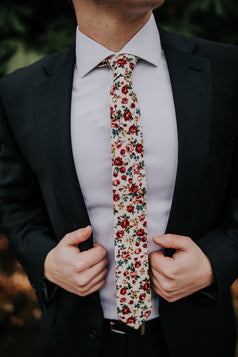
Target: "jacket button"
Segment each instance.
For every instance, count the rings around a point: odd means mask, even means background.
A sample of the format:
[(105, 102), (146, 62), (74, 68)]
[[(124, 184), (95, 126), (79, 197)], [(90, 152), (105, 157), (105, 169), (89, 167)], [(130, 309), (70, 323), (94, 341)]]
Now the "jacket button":
[(89, 332), (89, 334), (90, 338), (95, 339), (97, 338), (99, 334), (97, 330), (95, 329), (91, 329)]

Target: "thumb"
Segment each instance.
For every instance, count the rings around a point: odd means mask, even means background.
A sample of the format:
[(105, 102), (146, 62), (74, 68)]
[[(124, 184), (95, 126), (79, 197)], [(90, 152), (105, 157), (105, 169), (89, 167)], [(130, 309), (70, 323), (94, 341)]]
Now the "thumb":
[(85, 227), (69, 233), (65, 235), (62, 241), (65, 245), (72, 246), (76, 246), (80, 243), (86, 241), (90, 236), (92, 232), (92, 230), (91, 226), (86, 226), (88, 227)]
[(164, 234), (166, 235), (155, 236), (153, 237), (153, 241), (160, 246), (164, 248), (171, 248), (177, 250), (187, 250), (188, 248), (188, 246), (191, 240), (189, 237), (182, 236), (178, 235), (170, 234)]

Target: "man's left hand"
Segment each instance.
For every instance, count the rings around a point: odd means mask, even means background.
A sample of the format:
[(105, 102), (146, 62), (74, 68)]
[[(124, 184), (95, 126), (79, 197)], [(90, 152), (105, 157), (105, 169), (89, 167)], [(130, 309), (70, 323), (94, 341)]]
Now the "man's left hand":
[(150, 263), (150, 271), (152, 287), (156, 293), (168, 301), (173, 302), (189, 295), (212, 284), (214, 280), (214, 273), (210, 261), (200, 248), (199, 246), (188, 237), (169, 234), (165, 234), (165, 235), (153, 237), (155, 243), (164, 248), (174, 248), (176, 251), (171, 258), (165, 256), (162, 250), (151, 253), (149, 257)]

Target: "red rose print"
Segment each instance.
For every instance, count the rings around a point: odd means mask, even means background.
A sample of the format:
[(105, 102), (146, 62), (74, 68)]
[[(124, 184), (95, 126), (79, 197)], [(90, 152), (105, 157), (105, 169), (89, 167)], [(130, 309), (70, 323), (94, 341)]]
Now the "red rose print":
[(127, 104), (128, 103), (128, 99), (129, 98), (126, 97), (122, 98), (121, 103), (123, 104)]
[(125, 121), (129, 121), (132, 117), (132, 115), (130, 111), (128, 110), (127, 109), (124, 113), (124, 117)]
[(123, 175), (121, 177), (122, 180), (126, 180), (127, 178), (127, 176)]
[(125, 149), (121, 149), (120, 153), (121, 155), (125, 155)]
[(113, 116), (114, 114), (114, 110), (112, 106), (110, 108), (110, 115)]
[(128, 62), (126, 60), (122, 58), (123, 59), (120, 59), (116, 61), (117, 65), (122, 66), (123, 66)]
[(146, 319), (151, 313), (151, 310), (146, 310), (148, 311), (145, 311), (144, 315)]
[(143, 145), (138, 143), (137, 144), (135, 149), (137, 153), (142, 153), (143, 149)]
[(124, 147), (126, 148), (126, 152), (129, 153), (130, 153), (134, 150), (134, 146), (130, 143), (129, 143)]
[(121, 166), (123, 163), (123, 161), (121, 157), (117, 157), (113, 160), (115, 161), (113, 162), (115, 166)]
[(133, 70), (135, 66), (135, 64), (131, 62), (129, 65), (130, 69)]
[(143, 224), (144, 227), (147, 227), (147, 223), (146, 220)]
[(137, 268), (137, 269), (141, 266), (141, 262), (140, 261), (136, 261), (135, 264), (135, 268)]
[(128, 259), (130, 256), (130, 252), (128, 251), (123, 251), (121, 255), (122, 259)]
[(113, 175), (114, 177), (118, 177), (118, 173), (116, 172), (114, 172)]
[(141, 237), (142, 236), (146, 235), (145, 234), (145, 230), (141, 228), (142, 229), (137, 230), (136, 235)]
[(121, 90), (121, 91), (125, 96), (128, 92), (128, 87), (127, 86), (123, 86)]
[(129, 304), (133, 305), (134, 303), (134, 301), (132, 300), (130, 300)]
[(126, 172), (126, 168), (125, 167), (121, 167), (120, 170), (121, 173), (125, 173)]
[(146, 293), (142, 293), (141, 295), (140, 293), (139, 299), (140, 301), (144, 301), (146, 297)]
[(124, 307), (123, 309), (122, 307), (122, 312), (124, 315), (130, 313), (130, 311), (129, 307)]
[(125, 277), (129, 275), (129, 272), (127, 271), (126, 270), (123, 274)]
[(146, 291), (150, 288), (150, 284), (151, 283), (148, 282), (144, 283), (144, 285), (142, 287), (144, 291)]
[(135, 318), (131, 316), (131, 317), (128, 318), (127, 321), (128, 324), (133, 324), (135, 322)]
[(134, 184), (134, 185), (131, 186), (130, 191), (131, 193), (135, 193), (138, 192), (139, 188), (138, 186)]
[(114, 129), (118, 129), (120, 125), (120, 121), (118, 119), (115, 119), (111, 120), (111, 125)]
[(116, 142), (115, 140), (115, 144), (116, 148), (119, 148), (117, 149), (121, 148), (122, 144), (121, 140), (117, 140)]
[[(145, 219), (145, 215), (143, 214), (139, 216), (139, 220), (142, 221)], [(144, 201), (144, 199), (142, 203), (140, 203), (141, 205)], [(137, 198), (140, 199), (140, 197)], [(137, 202), (137, 201), (136, 200), (136, 202)]]
[[(139, 205), (143, 204), (145, 200), (146, 199), (142, 196), (138, 196), (140, 197), (136, 197), (136, 203)], [(145, 219), (145, 215), (141, 215), (139, 218), (141, 222), (142, 221)]]
[(118, 194), (114, 194), (113, 197), (113, 201), (117, 202), (120, 198), (120, 195)]
[(129, 221), (127, 219), (123, 219), (120, 224), (122, 228), (127, 228), (129, 225)]
[(141, 252), (141, 248), (137, 248), (135, 251), (136, 254), (140, 254)]
[(143, 246), (143, 248), (147, 248), (147, 243), (145, 243), (141, 246)]
[(120, 301), (121, 303), (125, 303), (127, 300), (127, 298), (125, 297), (121, 298)]
[(113, 96), (115, 92), (116, 88), (115, 85), (112, 85), (110, 92), (110, 96), (111, 94)]
[(142, 237), (142, 242), (146, 242), (147, 240), (147, 238), (146, 237)]
[(136, 134), (138, 130), (138, 129), (135, 125), (131, 125), (129, 129), (129, 132), (132, 134)]
[(129, 178), (128, 181), (130, 183), (134, 182), (133, 181), (133, 178)]
[(126, 209), (127, 209), (127, 211), (131, 213), (132, 212), (134, 211), (134, 206), (130, 205), (128, 205)]
[(120, 184), (120, 180), (116, 179), (117, 180), (113, 180), (113, 186), (118, 186)]
[(139, 174), (141, 169), (140, 165), (138, 163), (134, 163), (133, 166), (133, 173), (135, 174)]
[(121, 296), (122, 295), (126, 295), (127, 291), (127, 289), (126, 288), (122, 288), (120, 291)]
[(131, 108), (134, 109), (135, 107), (135, 103), (131, 103)]
[(130, 277), (133, 279), (137, 277), (137, 272), (136, 271), (133, 271), (130, 273)]
[(120, 230), (116, 232), (116, 236), (118, 239), (122, 239), (124, 236), (124, 231), (122, 230)]

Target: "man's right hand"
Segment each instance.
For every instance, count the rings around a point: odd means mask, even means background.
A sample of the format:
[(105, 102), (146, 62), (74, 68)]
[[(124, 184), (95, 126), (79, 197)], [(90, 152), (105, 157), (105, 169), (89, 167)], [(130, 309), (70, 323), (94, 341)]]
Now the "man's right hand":
[(94, 244), (93, 248), (81, 252), (78, 247), (78, 244), (88, 239), (93, 231), (90, 225), (88, 227), (66, 234), (56, 247), (50, 251), (46, 257), (44, 264), (44, 274), (45, 278), (70, 292), (82, 296), (86, 296), (100, 289), (105, 283), (105, 277), (107, 273), (106, 264), (107, 266), (106, 250), (98, 244)]

